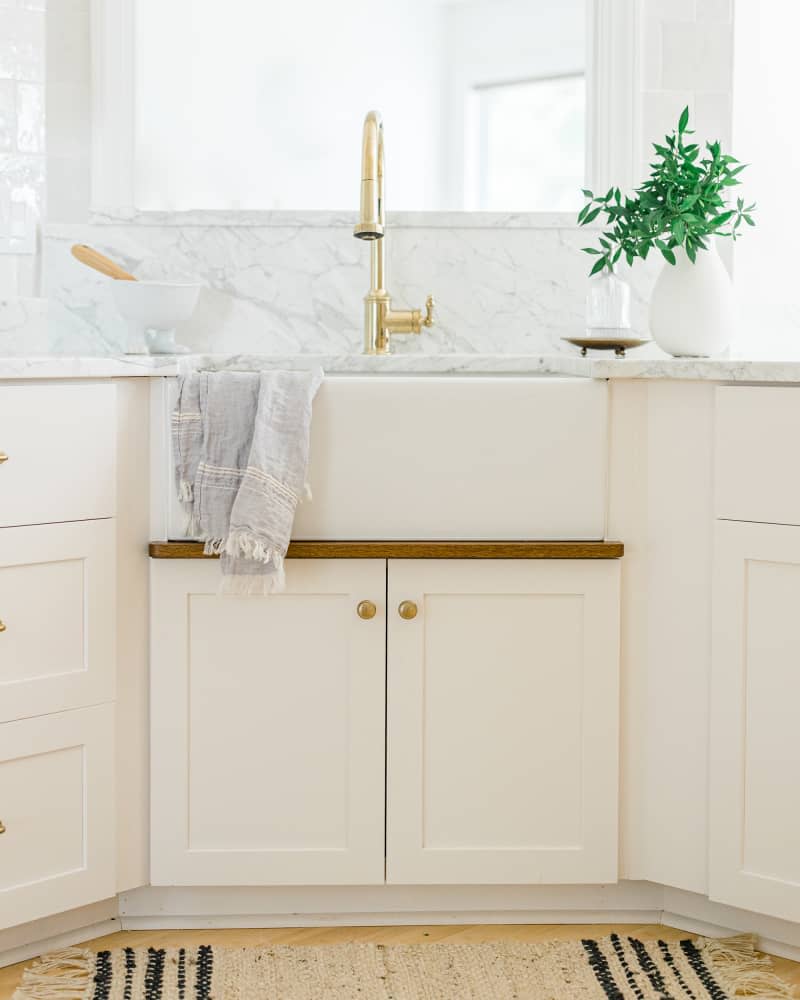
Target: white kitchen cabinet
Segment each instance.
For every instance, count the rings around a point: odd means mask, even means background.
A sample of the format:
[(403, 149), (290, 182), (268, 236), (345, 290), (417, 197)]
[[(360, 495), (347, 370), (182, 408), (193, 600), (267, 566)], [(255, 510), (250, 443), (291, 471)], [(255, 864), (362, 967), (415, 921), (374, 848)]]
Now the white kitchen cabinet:
[[(218, 597), (219, 563), (211, 560), (154, 560), (152, 565), (151, 758), (152, 803), (151, 882), (158, 885), (376, 884), (384, 881), (385, 602), (386, 564), (381, 560), (287, 560), (287, 591), (268, 597)], [(356, 612), (361, 601), (373, 601), (377, 613), (369, 620)]]
[[(388, 631), (387, 881), (391, 883), (593, 883), (615, 881), (617, 875), (619, 568), (617, 561), (391, 561), (388, 568)], [(403, 619), (397, 611), (402, 602), (413, 602), (417, 616)]]
[(0, 928), (6, 928), (113, 896), (116, 891), (114, 823), (114, 708), (111, 704), (0, 724)]
[(114, 513), (116, 500), (115, 466), (116, 388), (112, 383), (20, 384), (0, 386), (0, 527), (111, 517)]
[(800, 727), (797, 720), (800, 701), (800, 528), (783, 525), (725, 522), (716, 524), (714, 569), (710, 821), (710, 897), (716, 901), (797, 922), (800, 918)]
[(0, 722), (112, 701), (115, 695), (115, 539), (113, 519), (95, 520), (0, 529)]

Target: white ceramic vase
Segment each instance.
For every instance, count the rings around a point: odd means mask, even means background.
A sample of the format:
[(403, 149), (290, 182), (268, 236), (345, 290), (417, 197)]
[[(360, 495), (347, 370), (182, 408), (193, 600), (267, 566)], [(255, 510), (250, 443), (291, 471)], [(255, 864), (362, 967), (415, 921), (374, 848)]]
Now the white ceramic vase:
[(730, 277), (713, 242), (708, 251), (698, 250), (695, 264), (691, 262), (682, 248), (676, 248), (676, 265), (665, 263), (653, 289), (650, 307), (650, 328), (653, 339), (662, 350), (676, 357), (708, 357), (720, 354), (731, 344), (735, 331), (735, 312), (733, 291)]

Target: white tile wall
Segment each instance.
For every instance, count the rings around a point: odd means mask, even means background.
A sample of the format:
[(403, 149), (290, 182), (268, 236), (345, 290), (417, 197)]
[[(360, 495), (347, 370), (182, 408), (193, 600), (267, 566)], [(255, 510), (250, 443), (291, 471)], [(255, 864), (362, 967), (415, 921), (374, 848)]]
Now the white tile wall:
[(89, 215), (90, 193), (91, 113), (90, 0), (53, 0), (47, 12), (47, 103), (48, 137), (47, 147), (48, 221), (85, 223)]
[(34, 283), (37, 267), (30, 261), (36, 245), (35, 233), (36, 219), (43, 214), (45, 197), (44, 146), (45, 17), (44, 0), (0, 0), (0, 261), (0, 300), (20, 295), (29, 296), (36, 294)]
[(730, 146), (731, 134), (732, 57), (733, 45), (732, 22), (732, 0), (642, 0), (641, 74), (642, 80), (641, 169), (643, 174), (651, 156), (651, 144), (673, 129), (683, 108), (688, 104), (697, 136), (702, 141), (719, 139), (725, 146)]

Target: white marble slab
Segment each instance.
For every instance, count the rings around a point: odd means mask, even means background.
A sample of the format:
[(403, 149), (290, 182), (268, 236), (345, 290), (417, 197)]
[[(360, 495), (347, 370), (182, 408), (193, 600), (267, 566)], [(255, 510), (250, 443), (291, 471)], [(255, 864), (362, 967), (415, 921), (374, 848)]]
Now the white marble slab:
[[(278, 223), (257, 218), (233, 224), (230, 219), (162, 217), (84, 226), (48, 225), (44, 243), (44, 284), (50, 303), (50, 351), (73, 354), (117, 354), (126, 347), (127, 331), (111, 300), (111, 280), (78, 264), (69, 253), (72, 243), (91, 243), (141, 279), (197, 280), (204, 286), (194, 316), (178, 330), (179, 341), (196, 353), (353, 354), (361, 350), (364, 298), (369, 282), (369, 248), (352, 236), (350, 216), (340, 224)], [(445, 225), (441, 228), (395, 225), (387, 234), (388, 284), (397, 307), (420, 308), (429, 292), (437, 301), (435, 326), (419, 336), (396, 336), (394, 349), (401, 354), (551, 354), (563, 349), (562, 337), (583, 333), (588, 264), (580, 250), (589, 235), (559, 216), (556, 227), (526, 228), (503, 225), (475, 228)], [(643, 331), (654, 266), (631, 269), (634, 328)]]
[(47, 355), (0, 357), (0, 380), (77, 379), (135, 377), (176, 374), (178, 370), (175, 359), (171, 357), (157, 358), (127, 356), (113, 357), (78, 357)]
[(701, 359), (643, 358), (609, 359), (560, 354), (399, 354), (386, 357), (372, 357), (359, 354), (279, 354), (244, 353), (240, 354), (202, 354), (175, 356), (68, 357), (64, 356), (0, 357), (0, 379), (112, 378), (175, 375), (186, 368), (219, 371), (255, 371), (275, 368), (296, 369), (320, 366), (328, 375), (518, 375), (576, 377), (604, 379), (669, 379), (725, 382), (800, 383), (800, 359)]

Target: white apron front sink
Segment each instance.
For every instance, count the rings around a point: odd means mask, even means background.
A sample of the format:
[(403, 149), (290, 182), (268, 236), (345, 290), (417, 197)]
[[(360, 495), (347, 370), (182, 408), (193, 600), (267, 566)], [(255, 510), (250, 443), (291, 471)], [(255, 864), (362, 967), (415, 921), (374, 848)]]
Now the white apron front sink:
[[(309, 479), (314, 497), (299, 506), (293, 535), (295, 539), (587, 540), (604, 538), (607, 446), (607, 383), (579, 378), (540, 376), (333, 376), (327, 376), (315, 399)], [(166, 536), (173, 539), (186, 538), (184, 516), (174, 491), (169, 450), (163, 447)], [(174, 401), (175, 383), (164, 399), (165, 421)]]

